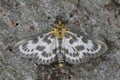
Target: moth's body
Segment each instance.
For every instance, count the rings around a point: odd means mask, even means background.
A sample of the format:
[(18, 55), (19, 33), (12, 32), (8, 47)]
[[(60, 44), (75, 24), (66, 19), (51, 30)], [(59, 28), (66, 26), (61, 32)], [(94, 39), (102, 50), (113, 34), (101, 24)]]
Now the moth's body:
[(56, 51), (56, 53), (59, 65), (58, 64), (59, 68), (63, 68), (64, 66), (64, 59), (65, 61), (64, 57), (65, 59), (64, 54), (65, 54), (62, 48), (62, 42), (64, 41), (62, 41), (67, 31), (66, 27), (62, 24), (61, 24), (60, 20), (57, 25), (56, 23), (54, 30), (53, 28), (52, 34), (54, 34), (55, 38), (59, 39), (58, 40), (58, 45), (59, 43), (58, 48)]
[(67, 30), (67, 29), (64, 24), (62, 24), (59, 20), (58, 24), (56, 24), (52, 31), (49, 32), (42, 35), (41, 34), (36, 36), (29, 39), (25, 39), (19, 42), (15, 45), (15, 51), (20, 55), (27, 57), (31, 57), (35, 58), (38, 63), (43, 64), (49, 64), (58, 61), (59, 65), (59, 69), (60, 68), (64, 67), (64, 63), (67, 62), (71, 64), (78, 64), (84, 62), (90, 58), (93, 57), (100, 55), (100, 53), (104, 53), (107, 49), (107, 47), (105, 43), (97, 39), (90, 39), (87, 34), (86, 36), (84, 33), (75, 33), (71, 31)]

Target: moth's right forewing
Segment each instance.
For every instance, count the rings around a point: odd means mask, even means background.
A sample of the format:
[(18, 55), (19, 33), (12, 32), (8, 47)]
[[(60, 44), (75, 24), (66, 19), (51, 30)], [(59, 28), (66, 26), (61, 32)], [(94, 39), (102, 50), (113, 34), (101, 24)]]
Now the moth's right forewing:
[(41, 35), (36, 36), (32, 37), (29, 39), (25, 39), (15, 44), (15, 50), (17, 54), (23, 56), (23, 57), (27, 57), (30, 58), (28, 57), (36, 58), (36, 61), (41, 64), (48, 64), (53, 62), (57, 59), (55, 59), (56, 57), (56, 53), (53, 53), (54, 49), (58, 46), (56, 46), (57, 42), (57, 38), (56, 40), (54, 36), (53, 38), (53, 36), (50, 32), (48, 33), (47, 33), (41, 36)]

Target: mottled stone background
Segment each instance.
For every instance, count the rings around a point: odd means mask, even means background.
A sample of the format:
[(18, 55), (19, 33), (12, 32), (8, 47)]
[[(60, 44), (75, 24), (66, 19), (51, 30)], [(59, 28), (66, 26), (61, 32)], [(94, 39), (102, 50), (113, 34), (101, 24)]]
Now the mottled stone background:
[[(120, 80), (120, 0), (0, 0), (0, 80)], [(92, 59), (91, 59), (87, 62), (76, 66), (72, 65), (66, 65), (66, 69), (61, 73), (60, 74), (57, 68), (57, 64), (45, 66), (35, 64), (32, 60), (22, 58), (14, 53), (13, 47), (16, 42), (30, 36), (44, 31), (52, 28), (57, 15), (60, 15), (64, 17), (64, 19), (68, 20), (67, 27), (68, 25), (71, 29), (76, 27), (82, 30), (91, 35), (91, 37), (96, 37), (101, 39), (106, 43), (108, 47), (108, 51), (99, 57)]]

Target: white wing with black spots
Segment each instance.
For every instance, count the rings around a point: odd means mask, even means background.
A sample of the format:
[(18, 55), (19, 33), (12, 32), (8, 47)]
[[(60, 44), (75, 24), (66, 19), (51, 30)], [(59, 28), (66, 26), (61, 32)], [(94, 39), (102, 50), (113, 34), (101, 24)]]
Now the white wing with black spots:
[(49, 64), (55, 61), (56, 55), (55, 50), (57, 46), (58, 48), (58, 41), (53, 35), (53, 33), (52, 35), (49, 31), (49, 33), (44, 34), (40, 36), (35, 36), (34, 38), (28, 39), (23, 40), (19, 42), (15, 45), (15, 49), (16, 53), (24, 57), (24, 56), (27, 57), (35, 57), (38, 63), (39, 62), (41, 64)]
[(100, 54), (105, 52), (107, 49), (107, 47), (105, 43), (101, 41), (96, 39), (97, 40), (93, 40), (91, 39), (86, 35), (79, 34), (79, 35), (76, 34), (71, 32), (67, 32), (64, 38), (63, 39), (62, 46), (64, 50), (65, 57), (65, 61), (69, 63), (76, 64), (78, 64), (87, 60), (92, 57), (94, 57), (100, 55)]

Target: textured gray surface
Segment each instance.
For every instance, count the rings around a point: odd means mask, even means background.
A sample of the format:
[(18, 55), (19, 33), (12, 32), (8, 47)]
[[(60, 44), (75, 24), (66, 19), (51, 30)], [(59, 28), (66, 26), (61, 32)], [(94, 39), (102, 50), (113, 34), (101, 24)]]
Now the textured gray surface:
[[(120, 6), (117, 0), (115, 0), (116, 2), (115, 3), (110, 0), (77, 0), (79, 1), (71, 0), (0, 0), (0, 80), (120, 80)], [(43, 31), (52, 28), (52, 25), (55, 19), (56, 15), (60, 15), (64, 16), (64, 18), (68, 20), (68, 24), (67, 25), (71, 28), (77, 27), (85, 31), (91, 35), (92, 36), (105, 40), (105, 41), (108, 46), (108, 51), (104, 54), (102, 56), (92, 59), (88, 62), (75, 66), (67, 65), (65, 71), (64, 69), (65, 74), (60, 74), (58, 73), (56, 65), (42, 66), (37, 66), (35, 63), (30, 60), (22, 58), (15, 54), (12, 48), (15, 43), (25, 38)]]

